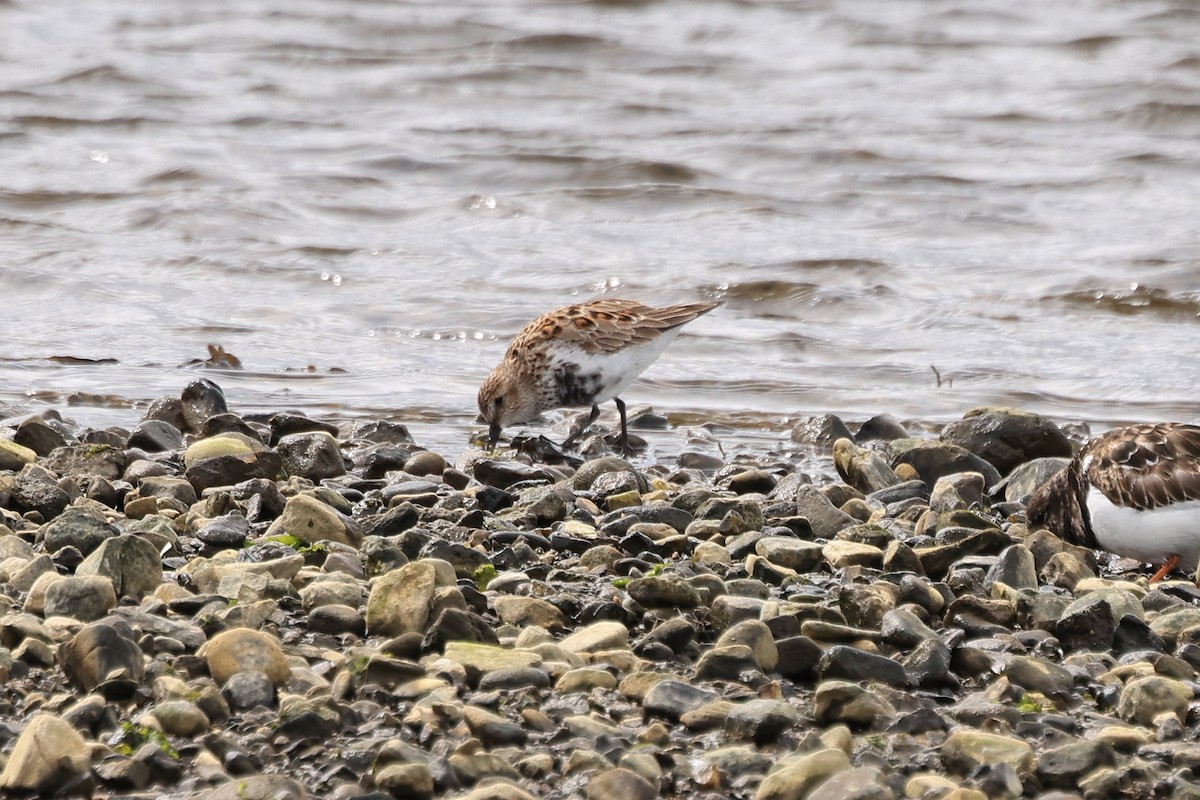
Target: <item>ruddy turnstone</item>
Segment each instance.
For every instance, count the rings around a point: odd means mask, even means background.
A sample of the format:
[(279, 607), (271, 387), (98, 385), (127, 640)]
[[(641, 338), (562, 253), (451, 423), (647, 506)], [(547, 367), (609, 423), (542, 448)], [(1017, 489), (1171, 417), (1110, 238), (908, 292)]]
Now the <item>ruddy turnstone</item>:
[(598, 404), (613, 398), (620, 416), (622, 451), (629, 455), (626, 408), (619, 396), (657, 358), (685, 324), (719, 305), (715, 302), (681, 304), (655, 308), (631, 300), (601, 299), (567, 306), (548, 313), (529, 323), (514, 339), (499, 365), (485, 378), (478, 395), (478, 404), (483, 420), (489, 424), (489, 447), (495, 447), (503, 427), (529, 421), (545, 410), (562, 407), (591, 407), (590, 415), (568, 435), (562, 446), (568, 449), (599, 414)]
[(1160, 567), (1150, 580), (1156, 583), (1176, 567), (1192, 575), (1200, 562), (1200, 426), (1178, 423), (1136, 425), (1114, 430), (1089, 441), (1068, 465), (1034, 492), (1026, 510), (1029, 524), (1046, 527), (1067, 542), (1107, 551)]

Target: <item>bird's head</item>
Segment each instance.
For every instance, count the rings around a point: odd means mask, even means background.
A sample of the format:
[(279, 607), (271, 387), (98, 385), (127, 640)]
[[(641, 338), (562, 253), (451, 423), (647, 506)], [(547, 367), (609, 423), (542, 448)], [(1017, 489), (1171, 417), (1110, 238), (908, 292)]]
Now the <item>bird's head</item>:
[(536, 416), (538, 412), (534, 402), (533, 392), (516, 379), (512, 373), (501, 366), (492, 371), (482, 385), (479, 391), (477, 401), (482, 420), (489, 425), (489, 448), (495, 447), (503, 427), (527, 421)]

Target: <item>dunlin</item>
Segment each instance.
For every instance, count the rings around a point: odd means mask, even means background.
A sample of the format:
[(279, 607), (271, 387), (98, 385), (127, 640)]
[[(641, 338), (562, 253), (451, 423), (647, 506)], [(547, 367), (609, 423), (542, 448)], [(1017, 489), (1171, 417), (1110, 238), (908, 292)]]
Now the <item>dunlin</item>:
[(1029, 502), (1026, 516), (1031, 525), (1046, 527), (1066, 541), (1142, 561), (1160, 567), (1150, 580), (1155, 583), (1176, 568), (1193, 574), (1200, 562), (1200, 427), (1179, 423), (1137, 425), (1116, 429), (1089, 441), (1067, 467), (1040, 487)]
[(480, 413), (489, 426), (489, 447), (495, 447), (503, 427), (530, 421), (543, 411), (563, 407), (591, 407), (590, 415), (568, 435), (562, 446), (568, 449), (599, 414), (598, 404), (613, 398), (620, 416), (622, 452), (629, 455), (626, 408), (619, 396), (656, 359), (684, 325), (720, 304), (715, 302), (680, 304), (657, 308), (629, 300), (601, 299), (568, 306), (545, 314), (527, 325), (514, 339), (500, 364), (487, 376), (477, 396)]

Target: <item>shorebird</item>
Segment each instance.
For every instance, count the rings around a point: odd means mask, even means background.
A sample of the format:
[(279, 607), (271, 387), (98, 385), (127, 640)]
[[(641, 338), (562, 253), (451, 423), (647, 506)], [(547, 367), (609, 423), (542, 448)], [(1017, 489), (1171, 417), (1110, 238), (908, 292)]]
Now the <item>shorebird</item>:
[(1140, 424), (1117, 429), (1090, 440), (1061, 472), (1052, 477), (1035, 492), (1026, 509), (1030, 525), (1046, 527), (1068, 542), (1110, 552), (1158, 566), (1150, 582), (1158, 582), (1176, 567), (1193, 575), (1200, 561), (1200, 426), (1180, 423)]
[(679, 333), (681, 326), (720, 305), (716, 302), (689, 303), (656, 308), (632, 300), (600, 299), (559, 308), (534, 320), (518, 333), (498, 366), (487, 376), (478, 393), (478, 405), (483, 420), (489, 424), (489, 447), (495, 448), (503, 427), (530, 421), (543, 411), (563, 407), (590, 407), (590, 416), (570, 432), (561, 447), (568, 449), (599, 414), (599, 403), (613, 398), (620, 416), (622, 453), (629, 456), (626, 405), (619, 397)]

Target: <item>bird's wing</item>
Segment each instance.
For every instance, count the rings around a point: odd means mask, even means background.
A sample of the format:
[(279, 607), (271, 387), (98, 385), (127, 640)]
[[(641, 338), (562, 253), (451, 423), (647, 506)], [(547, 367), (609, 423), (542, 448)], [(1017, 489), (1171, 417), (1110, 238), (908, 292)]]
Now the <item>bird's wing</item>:
[(607, 354), (651, 341), (666, 331), (684, 324), (716, 307), (719, 303), (704, 303), (682, 304), (658, 308), (647, 306), (635, 301), (612, 299), (602, 299), (565, 307), (548, 313), (535, 320), (519, 333), (510, 348), (510, 354), (516, 354), (551, 340), (578, 347), (590, 354)]
[(1176, 423), (1165, 423), (1134, 426), (1113, 431), (1090, 442), (1081, 454), (1089, 481), (1112, 502), (1142, 510), (1147, 510), (1182, 502), (1200, 500), (1200, 426)]

